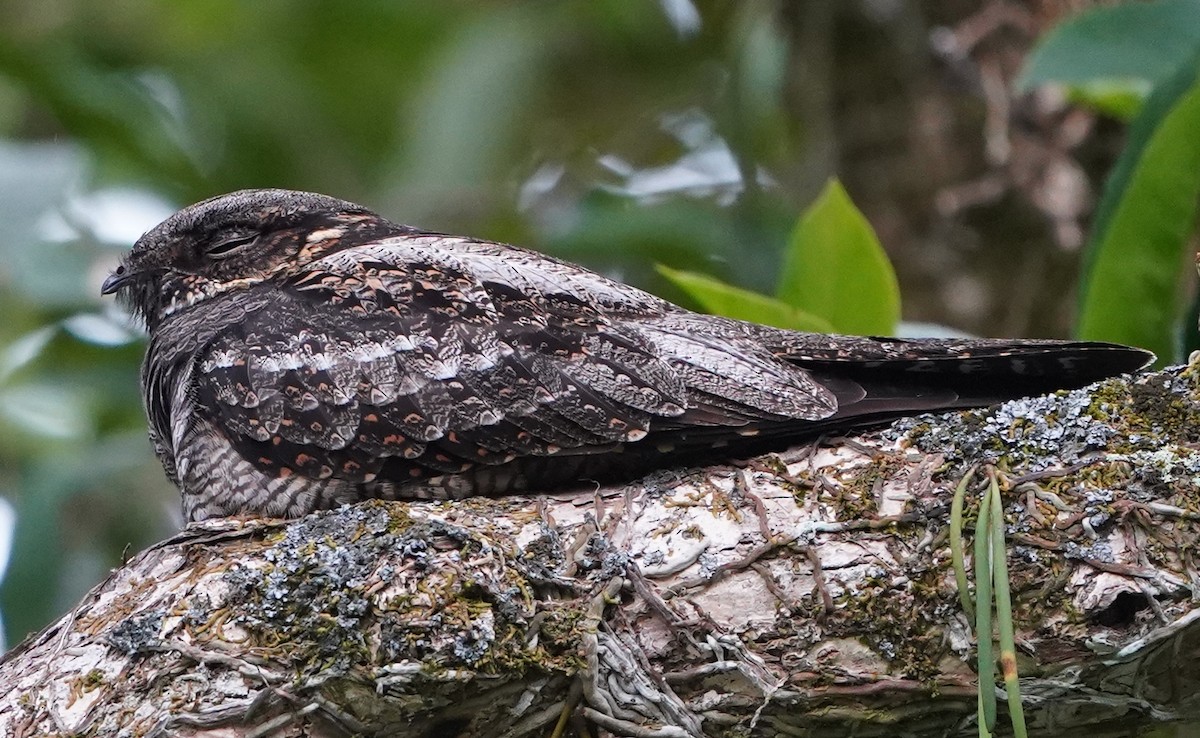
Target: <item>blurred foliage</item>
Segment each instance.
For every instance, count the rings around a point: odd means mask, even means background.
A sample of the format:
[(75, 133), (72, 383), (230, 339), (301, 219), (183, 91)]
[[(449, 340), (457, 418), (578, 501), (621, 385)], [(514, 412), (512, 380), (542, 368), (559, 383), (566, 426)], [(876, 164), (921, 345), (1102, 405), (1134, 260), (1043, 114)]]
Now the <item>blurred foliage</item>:
[[(812, 205), (799, 218), (783, 254), (783, 262), (774, 298), (753, 292), (705, 275), (660, 267), (658, 271), (677, 285), (708, 312), (795, 330), (835, 332), (862, 335), (893, 335), (900, 317), (900, 295), (894, 271), (871, 226), (851, 201), (839, 181), (831, 181)], [(856, 295), (854, 300), (839, 299), (845, 295)]]
[[(518, 243), (574, 260), (697, 308), (694, 284), (726, 284), (726, 305), (776, 289), (790, 316), (798, 306), (848, 330), (888, 331), (900, 310), (894, 279), (874, 236), (840, 189), (827, 192), (817, 221), (795, 227), (797, 216), (838, 168), (839, 137), (881, 131), (905, 151), (911, 143), (895, 120), (851, 112), (856, 125), (843, 132), (831, 124), (838, 101), (820, 69), (861, 64), (883, 29), (913, 30), (886, 15), (911, 12), (906, 4), (689, 0), (569, 0), (545, 5), (509, 1), (311, 2), (0, 0), (0, 316), (0, 498), (15, 506), (17, 526), (0, 600), (10, 644), (68, 607), (128, 550), (142, 549), (178, 526), (178, 503), (147, 444), (136, 375), (142, 344), (117, 307), (98, 298), (98, 283), (136, 236), (177, 207), (234, 188), (265, 186), (310, 189), (361, 202), (399, 222)], [(839, 280), (836, 294), (875, 293), (879, 300), (864, 322), (828, 308), (833, 297), (817, 289), (812, 264)], [(859, 87), (868, 103), (899, 88), (892, 77), (930, 75), (927, 65), (883, 70), (878, 87)], [(888, 194), (872, 170), (857, 186), (877, 199)], [(834, 9), (852, 16), (831, 49)], [(998, 220), (985, 225), (1011, 242), (1023, 233)], [(1113, 109), (1142, 98), (1122, 86)], [(886, 171), (907, 174), (914, 167), (893, 156)], [(940, 161), (940, 172), (964, 176), (957, 162)], [(832, 233), (848, 257), (833, 263)], [(883, 208), (882, 222), (896, 224), (895, 212)], [(787, 244), (802, 255), (781, 262)], [(932, 257), (930, 271), (947, 271)]]
[(807, 191), (795, 165), (805, 133), (783, 98), (790, 43), (772, 2), (711, 3), (580, 0), (544, 5), (509, 2), (204, 2), (44, 3), (0, 1), (0, 215), (6, 232), (0, 249), (0, 495), (16, 507), (15, 543), (0, 595), (7, 632), (17, 638), (45, 623), (116, 563), (125, 548), (141, 549), (178, 526), (177, 498), (150, 454), (137, 386), (138, 342), (114, 305), (99, 301), (96, 287), (122, 249), (172, 208), (243, 186), (278, 186), (321, 191), (362, 202), (395, 219), (438, 230), (481, 235), (555, 252), (677, 298), (683, 297), (651, 269), (654, 261), (712, 273), (738, 265), (738, 282), (760, 288), (773, 277), (770, 266)]
[[(1158, 353), (1160, 365), (1179, 362), (1196, 343), (1195, 305), (1189, 310), (1185, 298), (1182, 265), (1190, 248), (1200, 195), (1200, 0), (1170, 0), (1094, 9), (1063, 24), (1045, 38), (1031, 56), (1021, 83), (1026, 86), (1053, 81), (1078, 86), (1077, 98), (1131, 119), (1129, 139), (1109, 179), (1092, 226), (1083, 275), (1078, 333), (1083, 338), (1112, 340), (1146, 347)], [(1144, 104), (1137, 92), (1145, 91)]]
[(690, 296), (705, 312), (793, 330), (817, 332), (833, 332), (833, 326), (828, 321), (817, 315), (803, 311), (778, 298), (735, 286), (718, 278), (695, 272), (673, 269), (659, 264), (657, 271)]
[(1050, 82), (1073, 85), (1129, 83), (1141, 82), (1152, 85), (1165, 81), (1191, 60), (1200, 44), (1200, 3), (1196, 0), (1160, 0), (1150, 3), (1135, 3), (1095, 8), (1067, 20), (1045, 35), (1030, 55), (1017, 85), (1026, 89)]

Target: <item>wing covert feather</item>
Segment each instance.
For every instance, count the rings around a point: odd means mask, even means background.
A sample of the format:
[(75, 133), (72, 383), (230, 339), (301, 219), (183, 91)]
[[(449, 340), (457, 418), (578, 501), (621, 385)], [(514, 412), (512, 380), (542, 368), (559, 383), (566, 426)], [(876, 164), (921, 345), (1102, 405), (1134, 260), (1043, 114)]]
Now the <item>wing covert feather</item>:
[[(799, 389), (818, 396), (821, 388), (746, 339), (746, 355), (732, 354), (704, 336), (680, 336), (676, 325), (637, 324), (636, 330), (611, 320), (583, 283), (555, 290), (553, 279), (535, 269), (508, 270), (494, 257), (481, 259), (487, 283), (470, 273), (471, 259), (396, 239), (332, 254), (314, 263), (311, 271), (274, 290), (276, 297), (213, 339), (198, 362), (197, 380), (201, 401), (210, 406), (230, 438), (260, 463), (314, 473), (372, 480), (385, 467), (414, 476), (459, 471), (474, 464), (499, 465), (521, 456), (545, 456), (569, 450), (601, 450), (688, 423), (741, 425), (752, 419), (783, 420), (792, 407), (785, 398)], [(626, 311), (659, 307), (655, 299), (598, 278), (606, 304)], [(744, 377), (748, 369), (760, 375), (747, 386)]]

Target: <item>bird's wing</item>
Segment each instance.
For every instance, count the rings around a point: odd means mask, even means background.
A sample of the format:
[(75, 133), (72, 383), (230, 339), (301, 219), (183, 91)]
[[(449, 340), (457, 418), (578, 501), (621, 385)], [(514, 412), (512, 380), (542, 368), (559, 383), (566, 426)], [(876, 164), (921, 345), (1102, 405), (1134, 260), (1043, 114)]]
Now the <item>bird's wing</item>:
[(832, 394), (801, 371), (774, 357), (733, 321), (727, 336), (714, 333), (707, 318), (692, 325), (663, 315), (691, 315), (643, 292), (532, 252), (448, 237), (404, 236), (347, 248), (325, 256), (285, 283), (252, 288), (273, 291), (270, 299), (253, 300), (258, 307), (211, 340), (196, 362), (197, 395), (245, 457), (265, 468), (275, 467), (314, 477), (399, 480), (506, 463), (520, 457), (602, 451), (656, 432), (697, 425), (740, 426), (752, 421), (826, 417), (837, 407)]

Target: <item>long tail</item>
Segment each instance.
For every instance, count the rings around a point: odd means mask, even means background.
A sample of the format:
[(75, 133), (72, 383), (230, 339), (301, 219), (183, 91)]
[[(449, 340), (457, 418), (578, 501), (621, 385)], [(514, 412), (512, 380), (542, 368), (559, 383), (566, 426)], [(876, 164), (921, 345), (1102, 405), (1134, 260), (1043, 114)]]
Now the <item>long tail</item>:
[(1139, 370), (1155, 360), (1152, 352), (1110, 343), (1030, 340), (942, 339), (909, 340), (772, 332), (767, 342), (780, 357), (805, 368), (838, 396), (839, 411), (827, 420), (833, 422), (850, 418), (886, 417), (927, 410), (983, 406), (1010, 399), (1081, 387), (1108, 377)]

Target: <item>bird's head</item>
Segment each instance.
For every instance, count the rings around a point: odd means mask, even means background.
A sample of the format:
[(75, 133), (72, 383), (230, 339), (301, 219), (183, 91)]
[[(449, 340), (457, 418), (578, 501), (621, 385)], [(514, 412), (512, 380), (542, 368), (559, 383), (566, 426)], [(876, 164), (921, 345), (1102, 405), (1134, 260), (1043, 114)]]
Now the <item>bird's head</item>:
[(307, 252), (337, 243), (349, 231), (378, 230), (371, 225), (392, 225), (362, 206), (320, 194), (276, 189), (243, 190), (215, 197), (184, 208), (144, 234), (102, 285), (101, 294), (116, 294), (153, 330), (165, 317), (219, 294), (256, 284), (303, 265)]

